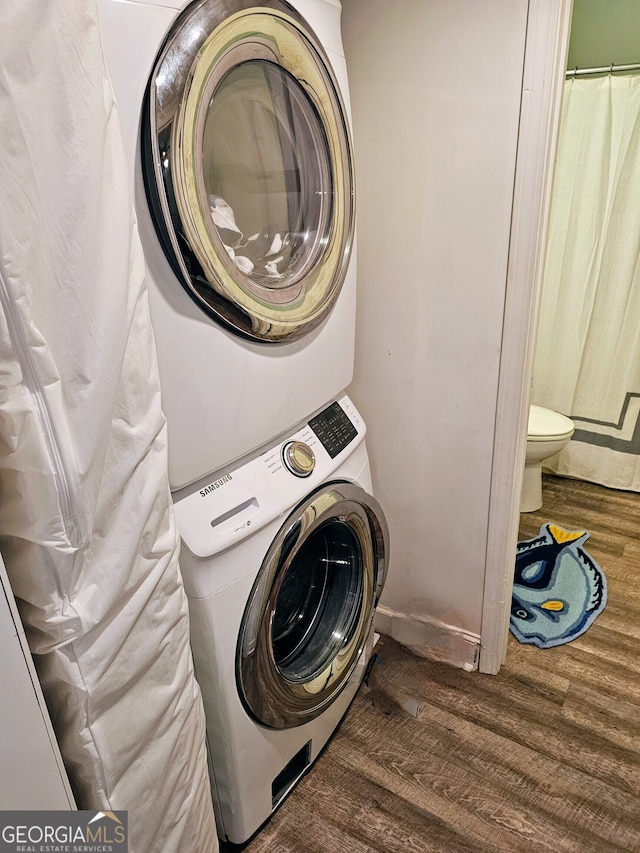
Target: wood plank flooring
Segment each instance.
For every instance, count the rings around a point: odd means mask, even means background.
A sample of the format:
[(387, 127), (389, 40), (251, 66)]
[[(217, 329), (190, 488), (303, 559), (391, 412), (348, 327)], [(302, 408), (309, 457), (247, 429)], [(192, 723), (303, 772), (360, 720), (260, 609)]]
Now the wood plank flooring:
[[(467, 672), (416, 657), (388, 638), (382, 637), (368, 685), (363, 685), (339, 728), (318, 761), (260, 833), (244, 848), (251, 853), (318, 853), (407, 853), (475, 851), (587, 852), (640, 851), (640, 495), (609, 490), (586, 483), (545, 476), (544, 505), (541, 511), (521, 516), (521, 540), (535, 535), (543, 522), (553, 521), (569, 529), (587, 529), (592, 534), (585, 546), (606, 572), (608, 583), (608, 606), (586, 633), (571, 644), (547, 650), (521, 645), (511, 635), (507, 660), (498, 677)], [(417, 717), (403, 709), (408, 696), (424, 706)]]

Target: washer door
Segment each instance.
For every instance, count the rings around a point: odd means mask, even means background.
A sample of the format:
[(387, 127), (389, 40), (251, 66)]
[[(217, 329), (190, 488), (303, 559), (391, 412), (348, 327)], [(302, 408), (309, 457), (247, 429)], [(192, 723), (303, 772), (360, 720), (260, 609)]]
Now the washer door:
[(182, 13), (169, 35), (150, 80), (143, 125), (143, 165), (149, 203), (165, 253), (183, 286), (205, 312), (242, 336), (266, 342), (291, 341), (306, 335), (326, 317), (339, 293), (349, 263), (354, 227), (353, 169), (348, 125), (338, 86), (320, 43), (300, 15), (285, 2), (270, 0), (258, 8), (249, 0), (201, 0)]
[(276, 536), (263, 562), (244, 613), (237, 648), (236, 669), (239, 692), (245, 706), (255, 719), (269, 727), (281, 729), (297, 726), (315, 718), (335, 700), (353, 672), (369, 635), (375, 609), (385, 581), (388, 549), (388, 530), (381, 508), (371, 496), (354, 484), (340, 481), (323, 485), (294, 510)]

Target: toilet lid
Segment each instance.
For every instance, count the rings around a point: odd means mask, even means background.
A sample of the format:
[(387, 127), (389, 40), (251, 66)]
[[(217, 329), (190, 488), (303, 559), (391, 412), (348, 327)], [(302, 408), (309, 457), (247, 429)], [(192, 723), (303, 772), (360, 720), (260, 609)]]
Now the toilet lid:
[(532, 405), (530, 407), (528, 423), (528, 440), (547, 440), (572, 434), (575, 428), (574, 423), (567, 417), (559, 413), (540, 406)]

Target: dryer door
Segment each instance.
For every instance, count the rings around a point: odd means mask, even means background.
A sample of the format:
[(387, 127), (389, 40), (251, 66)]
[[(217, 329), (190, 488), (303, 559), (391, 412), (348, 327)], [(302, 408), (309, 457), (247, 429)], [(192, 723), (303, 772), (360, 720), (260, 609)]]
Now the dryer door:
[(335, 700), (353, 672), (370, 632), (375, 608), (385, 580), (388, 548), (388, 529), (378, 502), (353, 483), (338, 481), (323, 485), (294, 510), (280, 530), (265, 558), (255, 583), (244, 614), (237, 647), (236, 670), (239, 693), (245, 706), (255, 719), (269, 727), (281, 729), (297, 726), (315, 718)]
[(326, 317), (339, 293), (350, 257), (354, 223), (353, 168), (348, 123), (336, 80), (320, 43), (300, 15), (285, 2), (270, 0), (258, 8), (252, 0), (202, 0), (189, 7), (177, 20), (160, 55), (150, 81), (143, 125), (142, 153), (148, 199), (163, 248), (182, 285), (206, 313), (240, 335), (265, 342), (291, 341), (306, 335)]

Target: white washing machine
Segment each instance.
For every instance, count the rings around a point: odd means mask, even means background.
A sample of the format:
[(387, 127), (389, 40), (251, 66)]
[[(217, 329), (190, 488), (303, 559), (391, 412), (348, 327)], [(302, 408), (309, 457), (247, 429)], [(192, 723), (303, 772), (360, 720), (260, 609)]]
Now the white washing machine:
[(354, 182), (346, 70), (340, 34), (340, 3), (335, 0), (266, 0), (258, 6), (254, 0), (97, 0), (106, 61), (113, 84), (130, 165), (138, 220), (147, 266), (151, 313), (158, 353), (163, 407), (168, 421), (170, 485), (174, 491), (266, 444), (342, 393), (352, 379), (355, 325)]
[(349, 398), (345, 395), (266, 451), (237, 468), (229, 467), (181, 494), (175, 504), (183, 545), (181, 565), (189, 602), (194, 659), (205, 706), (213, 797), (219, 835), (224, 840), (242, 844), (267, 820), (319, 754), (351, 702), (363, 678), (370, 655), (374, 611), (384, 584), (388, 555), (388, 528), (381, 508), (372, 496), (364, 423)]

